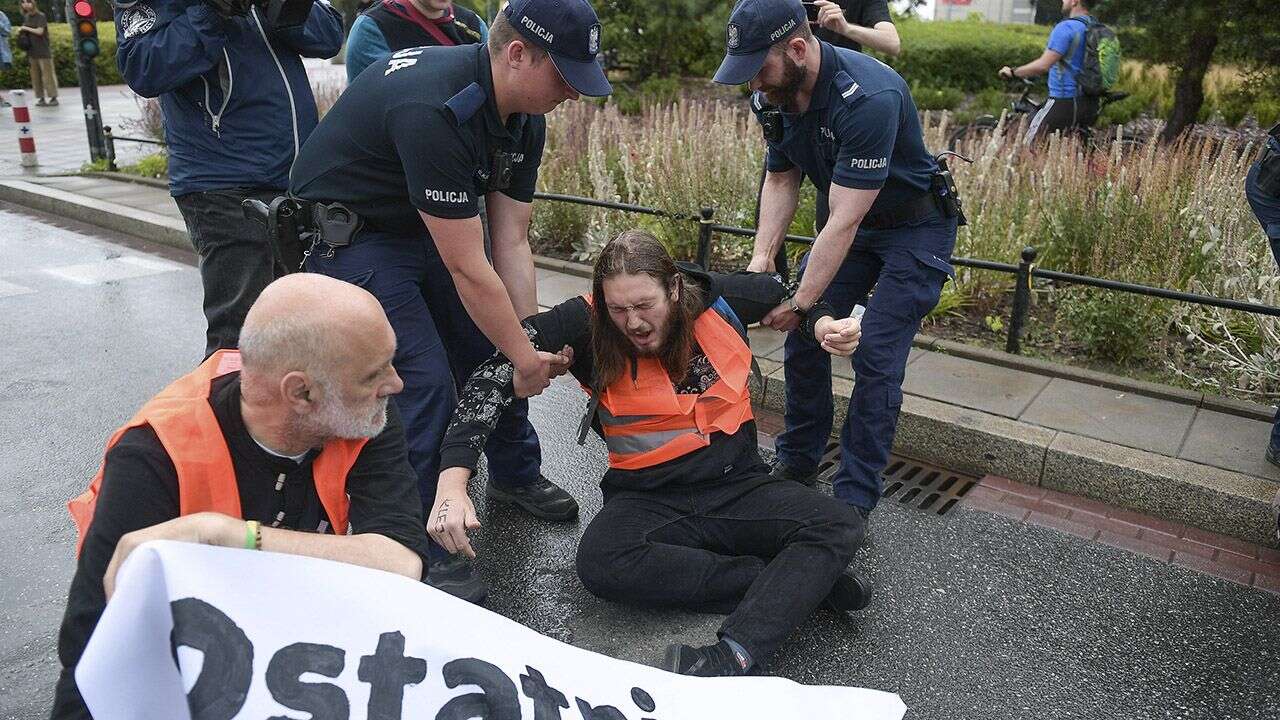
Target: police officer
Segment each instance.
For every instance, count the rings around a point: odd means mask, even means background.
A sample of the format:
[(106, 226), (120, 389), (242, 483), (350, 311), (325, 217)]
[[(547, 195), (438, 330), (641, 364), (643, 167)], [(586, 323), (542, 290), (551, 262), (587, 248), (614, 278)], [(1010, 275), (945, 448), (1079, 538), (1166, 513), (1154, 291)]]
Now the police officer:
[[(564, 371), (563, 357), (535, 350), (519, 321), (537, 312), (535, 274), (527, 235), (534, 190), (545, 137), (545, 114), (567, 99), (610, 94), (611, 88), (598, 61), (600, 24), (587, 0), (516, 0), (495, 18), (486, 46), (420, 47), (398, 51), (360, 75), (327, 114), (303, 148), (291, 174), (291, 194), (310, 203), (321, 235), (308, 257), (307, 268), (358, 284), (380, 299), (399, 340), (394, 365), (406, 385), (397, 402), (404, 421), (411, 462), (418, 475), (424, 508), (433, 506), (438, 473), (439, 446), (456, 401), (457, 385), (497, 348), (515, 364), (514, 391), (522, 398), (542, 391), (552, 374)], [(488, 495), (545, 519), (567, 521), (577, 516), (577, 502), (540, 474), (540, 448), (522, 401), (506, 412), (486, 447), (490, 479)], [(436, 547), (427, 581), (453, 594), (479, 602), (486, 591), (468, 564)], [(486, 258), (477, 206), (480, 196), (486, 199), (492, 238), (492, 266)]]
[[(855, 304), (867, 305), (861, 343), (852, 360), (857, 379), (841, 436), (841, 465), (833, 480), (835, 495), (866, 514), (876, 505), (882, 491), (879, 473), (885, 466), (896, 428), (908, 351), (921, 320), (936, 305), (943, 283), (954, 273), (950, 262), (960, 213), (953, 190), (924, 146), (917, 110), (905, 82), (891, 69), (871, 57), (814, 39), (799, 0), (738, 0), (727, 27), (727, 54), (714, 79), (722, 84), (751, 84), (753, 109), (766, 131), (767, 169), (751, 271), (771, 270), (795, 211), (802, 177), (808, 176), (818, 189), (818, 237), (800, 265), (800, 281), (794, 294), (765, 317), (765, 325), (792, 332), (815, 303), (824, 298), (839, 315), (848, 315)], [(833, 422), (830, 361), (820, 348), (811, 348), (793, 331), (785, 344), (786, 430), (778, 439), (775, 476), (812, 483)]]
[[(1246, 196), (1256, 217), (1261, 224), (1278, 265), (1280, 265), (1280, 123), (1270, 130), (1262, 156), (1250, 167), (1245, 184)], [(1265, 455), (1267, 461), (1280, 467), (1280, 410), (1278, 408), (1268, 448)], [(1280, 514), (1277, 515), (1277, 532), (1280, 533)], [(1280, 513), (1280, 504), (1276, 504), (1277, 512)], [(1279, 493), (1276, 501), (1280, 503)]]
[(487, 25), (478, 14), (449, 0), (381, 0), (357, 17), (347, 40), (346, 61), (347, 76), (349, 83), (372, 63), (386, 59), (392, 52), (416, 46), (450, 46), (468, 44), (485, 43), (488, 35)]

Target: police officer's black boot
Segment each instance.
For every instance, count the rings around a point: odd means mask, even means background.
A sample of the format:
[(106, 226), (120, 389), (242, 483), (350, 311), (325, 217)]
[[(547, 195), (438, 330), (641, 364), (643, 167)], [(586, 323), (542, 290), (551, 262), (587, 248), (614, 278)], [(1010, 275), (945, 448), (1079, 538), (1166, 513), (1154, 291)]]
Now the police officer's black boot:
[(818, 472), (816, 469), (807, 473), (796, 470), (786, 465), (780, 460), (775, 458), (770, 466), (770, 474), (775, 480), (782, 481), (794, 481), (811, 487), (816, 485), (818, 478)]
[(453, 596), (479, 606), (483, 606), (487, 598), (488, 588), (470, 561), (460, 555), (446, 555), (445, 557), (431, 560), (428, 566), (428, 572), (424, 582), (429, 585)]
[(537, 518), (553, 521), (568, 521), (578, 517), (579, 507), (575, 499), (563, 489), (550, 481), (540, 474), (537, 480), (526, 485), (511, 487), (502, 487), (490, 480), (487, 486), (487, 496), (500, 503), (516, 505)]

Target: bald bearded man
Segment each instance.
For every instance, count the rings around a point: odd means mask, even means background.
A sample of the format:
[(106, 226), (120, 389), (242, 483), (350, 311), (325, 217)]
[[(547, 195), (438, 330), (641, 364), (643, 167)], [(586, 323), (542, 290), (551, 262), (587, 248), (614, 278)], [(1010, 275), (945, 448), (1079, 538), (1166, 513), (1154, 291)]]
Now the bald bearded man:
[(79, 556), (58, 641), (63, 671), (56, 688), (52, 718), (90, 718), (74, 682), (74, 669), (112, 591), (117, 570), (131, 551), (146, 541), (164, 539), (296, 554), (356, 564), (420, 579), (428, 549), (415, 474), (409, 464), (399, 415), (388, 399), (404, 386), (392, 366), (396, 338), (376, 298), (359, 287), (318, 274), (292, 274), (269, 284), (248, 312), (240, 336), (240, 351), (221, 350), (156, 396), (110, 438), (101, 468), (87, 491), (68, 504), (79, 530)]

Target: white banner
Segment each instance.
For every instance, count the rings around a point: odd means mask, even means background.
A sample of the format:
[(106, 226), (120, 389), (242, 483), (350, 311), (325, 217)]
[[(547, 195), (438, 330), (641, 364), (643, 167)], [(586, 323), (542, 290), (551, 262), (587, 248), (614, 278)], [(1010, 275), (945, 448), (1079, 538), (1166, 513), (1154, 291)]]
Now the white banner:
[(691, 678), (593, 653), (550, 639), (506, 618), (400, 576), (325, 560), (174, 542), (152, 542), (136, 550), (121, 570), (118, 586), (75, 672), (79, 688), (96, 720), (217, 720), (244, 719), (393, 720), (401, 718), (447, 720), (699, 720), (719, 718), (901, 720), (906, 708), (897, 695), (868, 689), (804, 686), (783, 678)]

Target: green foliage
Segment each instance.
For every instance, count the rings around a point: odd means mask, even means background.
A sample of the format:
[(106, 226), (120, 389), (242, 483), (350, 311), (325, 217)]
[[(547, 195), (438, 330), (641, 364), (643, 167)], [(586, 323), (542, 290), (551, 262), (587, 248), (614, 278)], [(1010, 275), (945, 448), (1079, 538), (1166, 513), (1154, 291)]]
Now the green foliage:
[(911, 94), (919, 110), (956, 110), (966, 99), (965, 93), (958, 89), (950, 87), (929, 87), (923, 86), (917, 81), (912, 81), (911, 86)]
[(1060, 333), (1071, 342), (1080, 344), (1092, 356), (1125, 364), (1147, 358), (1163, 344), (1166, 334), (1164, 325), (1168, 310), (1158, 307), (1160, 301), (1136, 295), (1083, 288), (1071, 288), (1060, 292), (1056, 305)]
[[(78, 85), (74, 53), (72, 47), (70, 27), (65, 23), (50, 22), (49, 29), (54, 61), (60, 86), (74, 87)], [(101, 52), (94, 60), (97, 81), (101, 85), (118, 84), (124, 82), (116, 66), (116, 39), (114, 22), (98, 22), (98, 33)], [(0, 71), (0, 88), (7, 89), (31, 88), (30, 65), (25, 52), (19, 49), (11, 35), (10, 42), (14, 57), (13, 67), (7, 71)]]
[(885, 60), (906, 78), (925, 79), (932, 86), (953, 88), (973, 93), (988, 89), (1004, 89), (1004, 82), (997, 77), (997, 70), (1004, 65), (1017, 65), (1038, 57), (1042, 52), (1048, 39), (1048, 28), (1031, 25), (1008, 25), (969, 20), (958, 22), (937, 22), (910, 20), (899, 23), (902, 50), (899, 57)]
[(682, 83), (678, 78), (653, 76), (638, 84), (614, 83), (614, 92), (607, 101), (616, 105), (619, 111), (626, 115), (639, 115), (645, 106), (655, 104), (669, 104), (676, 101), (682, 95)]
[(168, 157), (166, 152), (159, 152), (142, 157), (135, 164), (123, 166), (119, 169), (124, 173), (151, 178), (167, 178)]
[(685, 76), (710, 77), (718, 66), (724, 51), (724, 31), (731, 5), (717, 0), (605, 0), (595, 4), (603, 29), (602, 47), (609, 67), (626, 70), (632, 79), (640, 81), (652, 76)]

